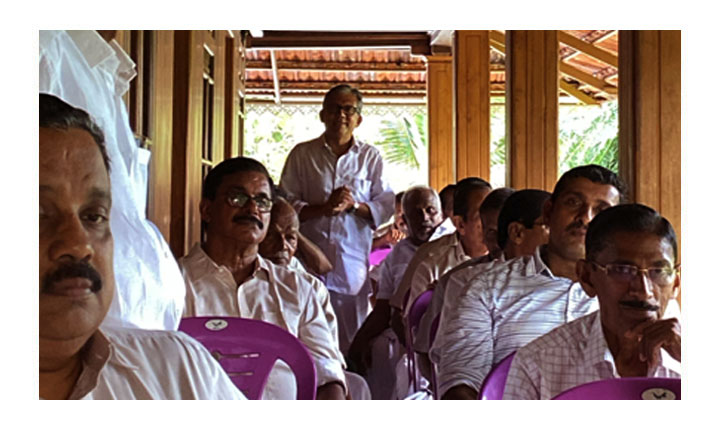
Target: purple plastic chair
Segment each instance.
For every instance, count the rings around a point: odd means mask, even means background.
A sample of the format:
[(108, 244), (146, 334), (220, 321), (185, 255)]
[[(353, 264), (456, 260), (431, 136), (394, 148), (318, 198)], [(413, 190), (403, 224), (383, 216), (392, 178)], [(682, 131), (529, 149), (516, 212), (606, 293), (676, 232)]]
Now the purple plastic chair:
[(567, 390), (554, 397), (555, 400), (681, 400), (681, 379), (671, 378), (627, 377), (590, 382)]
[(515, 351), (504, 358), (490, 370), (483, 383), (477, 398), (483, 400), (502, 400), (505, 386), (510, 367), (515, 354)]
[(406, 347), (408, 362), (408, 374), (409, 382), (412, 386), (413, 392), (417, 391), (419, 385), (416, 371), (415, 356), (413, 345), (413, 335), (418, 326), (423, 315), (429, 306), (434, 291), (428, 290), (419, 295), (413, 303), (408, 314), (406, 330)]
[(215, 357), (233, 382), (248, 399), (260, 400), (273, 364), (279, 359), (288, 364), (295, 376), (298, 400), (313, 400), (316, 396), (316, 372), (313, 360), (305, 346), (294, 336), (278, 326), (263, 321), (230, 317), (197, 317), (182, 319), (178, 329), (197, 339)]
[(369, 262), (371, 266), (379, 266), (382, 262), (392, 250), (391, 246), (384, 247), (379, 248), (371, 252), (369, 256)]

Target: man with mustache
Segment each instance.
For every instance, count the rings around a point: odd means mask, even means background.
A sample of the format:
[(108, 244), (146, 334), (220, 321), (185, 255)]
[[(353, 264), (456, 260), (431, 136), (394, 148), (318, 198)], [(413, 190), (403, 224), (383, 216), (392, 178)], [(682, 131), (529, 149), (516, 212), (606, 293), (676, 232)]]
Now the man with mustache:
[(456, 307), (443, 309), (438, 328), (438, 339), (443, 341), (441, 346), (434, 345), (432, 349), (440, 359), (438, 366), (438, 394), (447, 399), (476, 399), (480, 387), (491, 367), (523, 345), (557, 327), (597, 309), (597, 302), (585, 294), (577, 280), (575, 269), (577, 261), (585, 257), (585, 234), (589, 222), (601, 211), (618, 204), (623, 196), (625, 187), (616, 174), (599, 165), (587, 165), (571, 169), (559, 179), (549, 200), (544, 203), (543, 218), (549, 229), (548, 245), (539, 246), (533, 255), (516, 257), (481, 273), (469, 282), (467, 288), (455, 301)]
[[(265, 167), (255, 159), (236, 157), (222, 162), (213, 168), (204, 179), (200, 209), (203, 224), (206, 229), (206, 242), (194, 245), (189, 254), (178, 261), (185, 280), (187, 289), (184, 317), (217, 316), (240, 317), (265, 321), (277, 325), (294, 335), (307, 347), (315, 362), (317, 374), (317, 399), (346, 399), (346, 388), (340, 355), (335, 347), (335, 339), (328, 325), (323, 308), (309, 283), (298, 273), (276, 265), (258, 254), (259, 245), (267, 234), (274, 194), (272, 181)], [(277, 363), (272, 370), (263, 394), (263, 399), (294, 399), (296, 394), (295, 381), (291, 371), (284, 363)]]
[[(331, 304), (327, 288), (317, 277), (313, 276), (295, 256), (296, 251), (303, 247), (306, 252), (305, 256), (313, 255), (318, 261), (325, 257), (318, 248), (302, 236), (299, 230), (299, 221), (296, 213), (292, 206), (282, 197), (277, 197), (273, 205), (267, 234), (259, 246), (259, 254), (276, 264), (298, 272), (311, 284), (324, 312), (325, 316), (334, 339), (334, 346), (339, 350), (337, 335), (337, 319)], [(364, 379), (360, 376), (351, 372), (345, 371), (344, 372), (350, 400), (370, 400), (370, 390)], [(338, 350), (337, 356), (343, 361), (344, 368), (344, 359)]]
[(587, 258), (577, 261), (577, 275), (586, 295), (598, 299), (600, 310), (559, 327), (519, 349), (513, 360), (506, 384), (504, 399), (551, 399), (563, 391), (588, 382), (619, 377), (665, 377), (680, 378), (681, 342), (681, 327), (678, 318), (668, 318), (666, 313), (669, 302), (677, 296), (680, 285), (676, 235), (670, 223), (653, 209), (639, 204), (629, 204), (615, 207), (602, 212), (589, 224), (585, 242)]
[(389, 219), (393, 212), (394, 195), (387, 181), (383, 159), (378, 149), (355, 138), (353, 132), (362, 122), (362, 93), (345, 83), (331, 88), (324, 98), (320, 118), (325, 126), (324, 134), (313, 140), (298, 144), (289, 152), (279, 183), (298, 213), (303, 234), (323, 251), (334, 268), (322, 278), (330, 292), (331, 301), (337, 316), (341, 352), (346, 353), (354, 335), (369, 312), (370, 283), (367, 277), (373, 231)]
[(111, 328), (98, 329), (109, 309), (115, 290), (113, 266), (113, 239), (110, 227), (112, 201), (109, 172), (110, 162), (106, 152), (104, 135), (87, 113), (69, 105), (55, 96), (40, 93), (39, 164), (39, 393), (41, 399), (245, 399), (220, 366), (197, 341), (180, 332)]
[(388, 301), (397, 287), (408, 264), (419, 247), (428, 241), (442, 221), (442, 215), (439, 197), (436, 191), (429, 187), (417, 186), (406, 191), (402, 200), (403, 212), (402, 217), (407, 227), (409, 236), (399, 242), (381, 264), (379, 268), (378, 296), (374, 309), (365, 321), (355, 337), (349, 351), (349, 357), (358, 371), (367, 377), (374, 399), (392, 399), (395, 388), (395, 366), (405, 351), (390, 327), (391, 309)]

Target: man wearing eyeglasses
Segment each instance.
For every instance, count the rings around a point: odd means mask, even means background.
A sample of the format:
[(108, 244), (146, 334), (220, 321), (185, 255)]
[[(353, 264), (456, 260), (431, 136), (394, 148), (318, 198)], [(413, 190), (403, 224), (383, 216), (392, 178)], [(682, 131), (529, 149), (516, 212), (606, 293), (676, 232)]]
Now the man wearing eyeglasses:
[[(315, 362), (318, 386), (317, 399), (346, 399), (346, 389), (341, 359), (323, 309), (309, 282), (298, 273), (276, 265), (258, 254), (259, 245), (267, 233), (273, 201), (273, 183), (265, 167), (254, 159), (238, 157), (223, 161), (211, 170), (204, 181), (200, 209), (202, 219), (206, 232), (206, 242), (197, 244), (179, 262), (187, 287), (184, 317), (205, 316), (219, 316), (240, 317), (265, 321), (281, 327), (297, 337), (308, 349)], [(263, 393), (263, 399), (294, 399), (296, 393), (294, 377), (290, 369), (282, 362), (273, 368)]]
[(589, 223), (598, 213), (620, 203), (625, 187), (616, 174), (599, 165), (587, 165), (574, 168), (563, 174), (543, 208), (543, 219), (549, 230), (548, 244), (538, 247), (533, 255), (516, 257), (479, 274), (448, 304), (448, 297), (442, 311), (435, 342), (431, 348), (430, 358), (439, 358), (438, 371), (439, 394), (446, 399), (476, 399), (480, 388), (491, 367), (522, 346), (559, 326), (597, 310), (597, 301), (587, 296), (577, 281), (575, 266), (578, 260), (585, 258), (585, 234)]
[(368, 314), (370, 286), (367, 276), (373, 231), (393, 215), (394, 195), (387, 182), (382, 157), (376, 148), (356, 139), (352, 133), (362, 122), (362, 95), (357, 89), (344, 84), (333, 87), (325, 96), (319, 118), (325, 124), (325, 132), (316, 139), (296, 145), (288, 155), (279, 183), (298, 213), (301, 224), (300, 231), (311, 241), (319, 246), (333, 265), (333, 270), (324, 276), (324, 281), (330, 292), (331, 302), (337, 314), (340, 348), (346, 354), (354, 335)]
[(577, 274), (587, 296), (598, 298), (600, 310), (557, 328), (518, 350), (510, 369), (504, 395), (504, 399), (551, 399), (563, 391), (588, 382), (619, 377), (663, 377), (680, 378), (681, 342), (681, 328), (679, 319), (667, 317), (668, 303), (677, 296), (680, 285), (676, 235), (670, 223), (653, 209), (639, 204), (627, 204), (602, 211), (589, 225), (585, 241), (587, 258), (577, 261)]

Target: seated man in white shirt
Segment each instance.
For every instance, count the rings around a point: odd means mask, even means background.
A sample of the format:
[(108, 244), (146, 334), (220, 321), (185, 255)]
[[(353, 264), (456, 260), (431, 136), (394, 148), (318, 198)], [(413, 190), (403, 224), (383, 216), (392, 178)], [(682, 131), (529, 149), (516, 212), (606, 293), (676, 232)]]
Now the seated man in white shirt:
[[(502, 262), (522, 255), (532, 255), (537, 247), (547, 243), (548, 233), (541, 213), (544, 202), (551, 196), (549, 192), (533, 189), (525, 189), (513, 193), (505, 200), (499, 213), (489, 210), (482, 212), (488, 206), (492, 193), (486, 199), (481, 207), (481, 212), (488, 215), (483, 217), (484, 238), (488, 247), (492, 251), (497, 247), (501, 252), (491, 252), (497, 261)], [(433, 295), (430, 305), (422, 318), (415, 336), (414, 347), (419, 353), (428, 353), (431, 345), (431, 330), (433, 322), (439, 317), (443, 308), (445, 297), (456, 298), (465, 288), (469, 280), (491, 267), (491, 260), (484, 256), (469, 260), (455, 267), (440, 278), (433, 291)], [(430, 358), (434, 363), (438, 363), (438, 358)]]
[(597, 302), (585, 294), (577, 281), (575, 267), (578, 260), (585, 257), (585, 234), (589, 222), (601, 211), (620, 203), (625, 187), (616, 174), (599, 165), (587, 165), (574, 168), (563, 174), (543, 209), (543, 218), (549, 229), (549, 239), (547, 245), (540, 246), (532, 256), (523, 256), (494, 265), (468, 282), (467, 288), (458, 296), (450, 299), (447, 295), (438, 328), (438, 337), (431, 349), (431, 358), (439, 358), (438, 371), (439, 394), (446, 399), (476, 399), (481, 385), (492, 366), (525, 344), (559, 326), (596, 310)]
[(681, 342), (681, 326), (677, 318), (668, 318), (666, 312), (669, 301), (677, 296), (680, 285), (676, 235), (670, 223), (653, 209), (639, 204), (619, 205), (602, 212), (589, 224), (585, 242), (587, 258), (577, 261), (577, 273), (581, 284), (587, 294), (598, 299), (600, 310), (559, 327), (519, 349), (513, 360), (506, 384), (504, 399), (551, 399), (566, 390), (588, 382), (619, 377), (665, 377), (680, 378)]
[(349, 351), (349, 357), (358, 371), (367, 377), (374, 399), (392, 399), (395, 386), (395, 366), (404, 352), (390, 326), (391, 311), (389, 301), (397, 288), (404, 271), (418, 247), (428, 241), (442, 220), (442, 216), (438, 194), (431, 187), (416, 186), (406, 191), (402, 202), (403, 208), (403, 217), (410, 235), (398, 243), (381, 264), (377, 300), (373, 310), (356, 334)]
[(102, 132), (86, 112), (71, 106), (54, 96), (41, 93), (39, 123), (39, 396), (43, 399), (245, 399), (220, 366), (198, 342), (180, 332), (99, 328), (109, 309), (115, 290), (113, 267), (113, 239), (109, 222), (112, 201), (109, 176), (109, 162)]
[[(249, 158), (239, 157), (223, 161), (210, 171), (204, 180), (200, 210), (203, 224), (206, 229), (206, 242), (197, 244), (179, 262), (187, 287), (184, 316), (226, 316), (261, 320), (277, 325), (294, 335), (306, 346), (314, 360), (317, 373), (317, 399), (346, 399), (346, 389), (341, 359), (335, 345), (335, 338), (330, 329), (322, 306), (309, 282), (301, 274), (276, 265), (258, 255), (258, 247), (268, 229), (274, 194), (272, 180), (263, 164)], [(288, 366), (278, 362), (271, 372), (263, 394), (263, 399), (294, 399), (296, 394), (294, 377)]]
[[(337, 356), (345, 362), (339, 350), (337, 319), (331, 304), (328, 291), (324, 283), (307, 271), (302, 263), (294, 256), (300, 248), (304, 248), (306, 257), (313, 257), (311, 261), (318, 262), (328, 261), (320, 249), (307, 239), (302, 240), (302, 247), (299, 239), (304, 238), (299, 231), (299, 219), (293, 207), (283, 197), (277, 197), (273, 204), (270, 221), (267, 234), (259, 246), (260, 255), (276, 264), (299, 272), (312, 286), (323, 308), (327, 322), (334, 339), (334, 345), (338, 351)], [(350, 400), (371, 400), (370, 390), (364, 379), (355, 373), (344, 371)]]

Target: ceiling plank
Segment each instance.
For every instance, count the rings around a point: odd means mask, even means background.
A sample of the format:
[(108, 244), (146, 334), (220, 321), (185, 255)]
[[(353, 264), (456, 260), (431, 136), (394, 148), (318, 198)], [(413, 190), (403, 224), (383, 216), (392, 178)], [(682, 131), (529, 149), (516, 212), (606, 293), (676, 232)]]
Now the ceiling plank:
[(497, 30), (490, 30), (490, 43), (491, 47), (499, 51), (500, 53), (505, 54), (505, 35)]
[(617, 56), (571, 35), (563, 31), (558, 31), (558, 41), (567, 45), (587, 55), (612, 66), (618, 69), (618, 60)]
[[(350, 62), (344, 61), (340, 62), (324, 61), (300, 61), (276, 60), (278, 69), (289, 70), (320, 71), (341, 71), (364, 72), (381, 72), (385, 71), (390, 72), (426, 72), (426, 67), (424, 63), (394, 62)], [(270, 69), (271, 65), (268, 61), (258, 60), (251, 60), (246, 62), (246, 70)]]
[(617, 88), (587, 73), (583, 72), (572, 66), (560, 61), (559, 64), (559, 70), (560, 72), (585, 83), (599, 90), (612, 94), (617, 94)]
[(581, 102), (587, 105), (597, 105), (599, 104), (593, 97), (588, 95), (575, 87), (571, 84), (561, 79), (560, 78), (559, 85), (560, 89), (579, 100)]
[(341, 32), (299, 31), (264, 31), (261, 38), (248, 37), (248, 48), (322, 48), (329, 47), (338, 48), (361, 47), (410, 47), (412, 53), (427, 55), (431, 54), (430, 43), (430, 35), (425, 31), (413, 32)]

